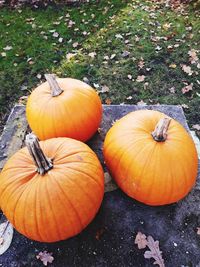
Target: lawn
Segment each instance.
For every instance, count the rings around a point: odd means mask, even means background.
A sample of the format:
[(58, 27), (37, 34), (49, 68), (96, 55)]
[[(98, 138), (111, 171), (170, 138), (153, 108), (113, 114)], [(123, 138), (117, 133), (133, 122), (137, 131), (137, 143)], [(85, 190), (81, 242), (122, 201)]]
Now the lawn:
[(190, 126), (198, 129), (200, 121), (200, 62), (198, 58), (200, 43), (200, 12), (190, 7), (180, 10), (173, 10), (169, 7), (149, 1), (102, 0), (98, 3), (93, 2), (76, 7), (48, 8), (44, 10), (33, 10), (26, 8), (16, 10), (0, 9), (0, 107), (1, 121), (5, 118), (13, 104), (21, 96), (26, 95), (39, 83), (44, 80), (44, 72), (55, 72), (59, 77), (68, 76), (83, 80), (89, 83), (98, 91), (104, 104), (177, 104), (183, 107)]

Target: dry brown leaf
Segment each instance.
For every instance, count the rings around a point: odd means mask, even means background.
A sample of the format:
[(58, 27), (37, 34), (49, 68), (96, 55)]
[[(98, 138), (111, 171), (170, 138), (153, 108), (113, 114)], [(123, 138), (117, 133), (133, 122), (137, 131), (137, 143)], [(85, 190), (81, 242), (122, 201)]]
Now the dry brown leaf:
[(136, 80), (138, 82), (143, 82), (145, 80), (145, 76), (143, 75), (139, 76), (141, 75), (139, 75)]
[(0, 255), (2, 255), (10, 246), (12, 241), (13, 235), (13, 228), (9, 221), (6, 221), (0, 224)]
[(175, 91), (175, 87), (170, 87), (172, 88), (169, 88), (170, 93), (173, 93), (174, 95)]
[(162, 257), (162, 251), (160, 251), (159, 245), (159, 241), (154, 241), (153, 237), (152, 236), (148, 236), (147, 239), (147, 245), (150, 250), (146, 251), (145, 250), (144, 257), (147, 259), (153, 258), (155, 260), (153, 264), (156, 264), (160, 266), (161, 267), (165, 267), (164, 261)]
[(104, 191), (107, 192), (113, 191), (117, 189), (118, 187), (113, 180), (111, 176), (108, 172), (104, 172), (104, 179), (105, 187)]
[(97, 240), (100, 240), (102, 236), (106, 230), (106, 228), (104, 227), (98, 230), (97, 231), (95, 237)]
[(188, 93), (186, 92), (192, 91), (193, 85), (193, 83), (189, 84), (191, 85), (187, 85), (185, 86), (181, 89), (183, 94)]
[(175, 69), (177, 65), (175, 64), (170, 64), (169, 67)]
[(110, 98), (106, 98), (105, 103), (108, 105), (110, 105), (112, 102)]
[(42, 251), (44, 252), (40, 252), (36, 257), (38, 259), (42, 261), (43, 265), (47, 266), (49, 264), (47, 263), (52, 263), (54, 259), (55, 258), (51, 255), (53, 254), (46, 251)]
[(146, 106), (148, 104), (142, 100), (138, 102), (137, 101), (137, 105), (142, 106)]
[(101, 91), (98, 92), (105, 93), (110, 91), (108, 90), (110, 90), (108, 86), (104, 85), (104, 87), (103, 85)]
[(76, 48), (79, 44), (80, 43), (76, 42), (72, 44), (73, 48)]
[(140, 62), (139, 60), (138, 65), (139, 69), (142, 69), (144, 67), (145, 63), (144, 64), (144, 60), (141, 56)]
[(138, 245), (138, 249), (142, 249), (146, 248), (148, 241), (147, 243), (146, 235), (145, 235), (140, 232), (138, 232), (136, 236), (135, 241), (134, 243)]
[(166, 24), (162, 24), (164, 25), (162, 26), (164, 30), (167, 30), (171, 27), (171, 23), (164, 23)]
[(91, 52), (88, 54), (91, 58), (95, 58), (96, 54), (97, 56), (96, 52)]
[[(200, 124), (196, 124), (191, 127), (194, 129), (200, 131)], [(200, 227), (196, 228), (199, 230), (199, 236), (200, 234)]]
[(192, 63), (190, 64), (195, 64), (199, 59), (197, 55), (197, 50), (193, 49), (192, 48), (189, 52), (188, 50), (188, 55), (190, 56), (189, 61)]
[(189, 75), (190, 77), (193, 73), (193, 72), (190, 66), (188, 66), (184, 64), (182, 65), (181, 66), (183, 71)]

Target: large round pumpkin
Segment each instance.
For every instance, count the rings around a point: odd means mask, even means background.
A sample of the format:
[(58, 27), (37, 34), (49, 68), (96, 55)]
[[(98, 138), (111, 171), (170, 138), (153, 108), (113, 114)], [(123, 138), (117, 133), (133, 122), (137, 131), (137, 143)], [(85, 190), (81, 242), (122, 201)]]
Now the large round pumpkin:
[(94, 89), (84, 82), (70, 78), (57, 78), (56, 80), (54, 75), (46, 75), (47, 82), (45, 82), (40, 85), (34, 90), (32, 92), (28, 99), (26, 110), (26, 114), (28, 122), (33, 132), (37, 135), (40, 140), (44, 140), (56, 137), (68, 137), (83, 141), (87, 141), (97, 130), (101, 121), (102, 115), (102, 106), (101, 101)]
[[(35, 140), (30, 147), (30, 141), (35, 139), (29, 136), (29, 143), (28, 147), (30, 151), (26, 148), (21, 149), (13, 156), (9, 159), (0, 175), (0, 204), (3, 212), (14, 227), (21, 233), (31, 239), (44, 242), (53, 242), (69, 238), (81, 232), (92, 220), (96, 214), (101, 204), (104, 192), (104, 180), (102, 167), (95, 154), (87, 145), (78, 141), (67, 138), (56, 138), (40, 142), (41, 150)], [(33, 158), (35, 159), (35, 164)]]
[(117, 184), (123, 191), (131, 197), (146, 204), (153, 205), (162, 205), (175, 202), (185, 197), (194, 185), (197, 174), (198, 159), (196, 149), (192, 139), (180, 123), (157, 111), (144, 110), (140, 110), (128, 114), (116, 122), (106, 135), (103, 152), (106, 164)]

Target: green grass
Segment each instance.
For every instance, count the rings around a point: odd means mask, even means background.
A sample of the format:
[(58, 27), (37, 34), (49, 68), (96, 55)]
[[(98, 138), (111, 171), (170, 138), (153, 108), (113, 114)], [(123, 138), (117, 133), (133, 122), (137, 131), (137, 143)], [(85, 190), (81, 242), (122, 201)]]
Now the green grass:
[[(39, 81), (37, 74), (42, 75), (46, 72), (54, 72), (61, 76), (68, 76), (80, 79), (87, 78), (92, 86), (96, 86), (102, 99), (103, 103), (109, 103), (118, 104), (122, 103), (135, 104), (142, 100), (148, 104), (176, 104), (183, 105), (188, 120), (191, 125), (199, 123), (200, 111), (200, 71), (197, 67), (197, 62), (190, 65), (188, 52), (192, 49), (199, 50), (200, 38), (200, 26), (199, 13), (192, 8), (182, 14), (171, 10), (161, 5), (152, 4), (151, 1), (141, 1), (137, 0), (129, 1), (113, 0), (108, 2), (103, 0), (98, 4), (90, 4), (75, 8), (49, 9), (33, 11), (24, 8), (21, 13), (4, 9), (0, 11), (0, 19), (2, 23), (0, 27), (1, 37), (0, 50), (9, 45), (13, 46), (13, 50), (7, 51), (7, 56), (0, 59), (0, 111), (3, 115), (9, 107), (8, 102), (12, 103), (16, 98), (25, 93), (24, 89), (31, 90)], [(193, 72), (190, 76), (182, 70), (181, 64), (191, 66)], [(70, 19), (76, 23), (72, 28), (67, 28), (66, 13), (70, 13)], [(50, 31), (55, 29), (63, 39), (63, 43), (58, 42), (59, 38), (53, 37)], [(192, 82), (193, 86), (190, 92), (183, 94), (181, 89)], [(69, 60), (65, 59), (67, 53), (76, 53), (74, 57)], [(35, 27), (25, 21), (29, 18), (34, 18)], [(142, 83), (137, 81), (137, 76), (145, 75), (145, 79)], [(109, 91), (105, 93), (101, 92), (103, 86), (109, 86)], [(139, 68), (138, 64), (142, 57), (144, 62), (144, 67)], [(74, 48), (71, 44), (78, 42), (78, 47)], [(27, 58), (32, 58), (33, 64), (27, 62)], [(123, 55), (124, 51), (128, 51), (129, 55), (125, 57)], [(96, 53), (92, 59), (91, 55), (92, 51)], [(175, 69), (169, 66), (175, 63)], [(175, 92), (169, 92), (173, 86)], [(154, 37), (161, 37), (157, 42)], [(52, 24), (56, 22), (61, 23), (58, 25)], [(84, 31), (91, 34), (84, 35)], [(44, 39), (44, 34), (48, 39)]]

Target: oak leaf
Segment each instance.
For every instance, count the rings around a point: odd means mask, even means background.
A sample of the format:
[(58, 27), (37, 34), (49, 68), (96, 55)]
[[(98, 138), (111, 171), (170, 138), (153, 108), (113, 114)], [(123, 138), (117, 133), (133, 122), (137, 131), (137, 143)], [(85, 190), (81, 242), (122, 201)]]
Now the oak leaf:
[(148, 236), (147, 239), (147, 245), (150, 250), (146, 251), (145, 250), (144, 257), (147, 259), (153, 258), (155, 260), (154, 263), (155, 264), (159, 265), (161, 267), (165, 267), (163, 258), (162, 257), (162, 251), (160, 251), (159, 246), (159, 241), (153, 241), (155, 240), (151, 237), (153, 236)]
[(43, 265), (47, 266), (49, 264), (47, 263), (52, 263), (54, 259), (55, 258), (51, 255), (53, 254), (46, 251), (42, 251), (44, 252), (40, 252), (36, 257), (38, 259), (42, 261)]
[(146, 235), (145, 235), (140, 232), (138, 232), (135, 239), (135, 244), (139, 245), (138, 246), (138, 249), (142, 249), (146, 248), (148, 241), (147, 243)]

